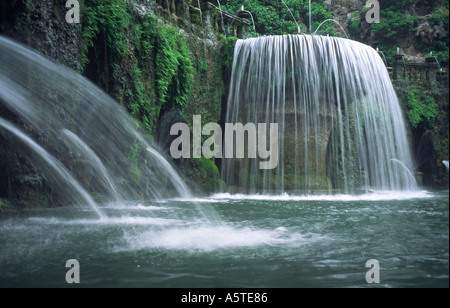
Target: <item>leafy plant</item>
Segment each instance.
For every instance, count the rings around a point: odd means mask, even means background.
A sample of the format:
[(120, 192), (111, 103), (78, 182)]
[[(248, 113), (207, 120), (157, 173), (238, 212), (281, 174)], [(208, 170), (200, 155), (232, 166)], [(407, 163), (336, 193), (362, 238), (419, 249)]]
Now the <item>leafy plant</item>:
[(406, 99), (408, 111), (407, 113), (409, 121), (413, 128), (417, 128), (420, 124), (426, 128), (428, 128), (432, 126), (438, 114), (438, 106), (435, 101), (433, 97), (428, 95), (420, 95), (418, 90), (412, 90), (407, 93)]
[(356, 15), (351, 21), (349, 28), (349, 33), (352, 38), (356, 40), (360, 40), (361, 38), (361, 31), (362, 31), (360, 26), (361, 22), (360, 12), (358, 12), (354, 15)]
[[(82, 52), (81, 60), (84, 68), (93, 60), (95, 67), (96, 65), (99, 81), (107, 88), (111, 79), (116, 77), (119, 71), (120, 66), (120, 62), (125, 56), (128, 50), (128, 43), (126, 33), (129, 26), (131, 17), (127, 9), (127, 2), (123, 0), (112, 0), (107, 2), (99, 0), (88, 0), (80, 7), (83, 9)], [(92, 53), (93, 57), (88, 56)]]
[(185, 40), (177, 31), (175, 27), (164, 25), (159, 25), (157, 29), (156, 46), (156, 86), (158, 98), (161, 104), (170, 102), (175, 103), (182, 107), (186, 104), (190, 94), (190, 90), (193, 82), (193, 67), (191, 59), (191, 54), (188, 48)]
[(414, 32), (417, 25), (418, 20), (418, 16), (406, 16), (404, 11), (394, 11), (388, 8), (380, 10), (383, 18), (381, 18), (380, 23), (373, 23), (371, 26), (372, 32), (381, 37), (390, 41), (395, 40), (397, 36), (402, 35), (408, 35)]
[[(309, 27), (309, 0), (286, 0), (282, 1), (260, 0), (249, 0), (245, 2), (245, 9), (251, 12), (254, 17), (257, 35), (270, 35), (295, 34), (298, 32), (297, 22), (303, 31)], [(312, 33), (324, 20), (332, 18), (332, 13), (326, 10), (326, 2), (319, 0), (311, 1)], [(236, 14), (241, 8), (244, 1), (224, 0), (222, 3), (223, 8), (231, 14)], [(325, 23), (321, 28), (320, 33), (334, 35), (334, 26), (330, 23)], [(256, 34), (251, 31), (250, 36), (255, 36)]]
[(223, 66), (228, 69), (231, 70), (233, 62), (235, 45), (236, 45), (237, 39), (237, 38), (232, 36), (227, 38), (223, 37), (222, 36), (221, 40), (223, 43), (223, 57), (222, 55)]

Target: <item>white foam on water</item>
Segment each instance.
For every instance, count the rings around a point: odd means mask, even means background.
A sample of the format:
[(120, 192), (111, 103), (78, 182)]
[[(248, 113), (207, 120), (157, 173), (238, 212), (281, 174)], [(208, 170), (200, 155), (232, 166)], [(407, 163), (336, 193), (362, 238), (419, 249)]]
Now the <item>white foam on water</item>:
[(140, 204), (133, 205), (121, 204), (108, 204), (110, 205), (103, 206), (100, 208), (105, 209), (121, 210), (134, 211), (163, 211), (170, 210), (166, 207), (158, 206), (148, 206)]
[(197, 203), (217, 203), (226, 202), (229, 200), (225, 199), (216, 198), (206, 197), (194, 197), (190, 198), (175, 198), (166, 200), (166, 202), (177, 202), (184, 203), (182, 202)]
[(317, 241), (322, 238), (319, 234), (301, 234), (297, 232), (289, 232), (287, 228), (280, 227), (273, 230), (259, 229), (247, 227), (234, 227), (222, 225), (223, 226), (201, 226), (179, 227), (156, 230), (150, 230), (142, 233), (125, 236), (125, 240), (129, 245), (126, 247), (117, 248), (117, 250), (138, 250), (159, 249), (194, 252), (208, 252), (225, 249), (246, 248), (252, 248), (264, 246), (298, 246)]
[(290, 195), (286, 193), (279, 195), (259, 195), (233, 194), (225, 193), (212, 195), (210, 198), (213, 200), (219, 200), (222, 202), (225, 200), (238, 200), (273, 201), (352, 201), (379, 201), (402, 200), (406, 200), (428, 198), (432, 198), (433, 194), (426, 191), (413, 191), (407, 192), (403, 191), (399, 192), (391, 191), (379, 191), (375, 192), (356, 195), (343, 194), (327, 195)]
[(184, 223), (182, 221), (174, 219), (161, 218), (157, 217), (124, 216), (122, 217), (110, 217), (102, 219), (64, 219), (52, 217), (53, 218), (32, 217), (28, 218), (28, 221), (37, 223), (41, 224), (52, 225), (50, 224), (59, 225), (123, 225), (134, 225), (157, 226), (165, 226), (169, 225), (174, 226)]

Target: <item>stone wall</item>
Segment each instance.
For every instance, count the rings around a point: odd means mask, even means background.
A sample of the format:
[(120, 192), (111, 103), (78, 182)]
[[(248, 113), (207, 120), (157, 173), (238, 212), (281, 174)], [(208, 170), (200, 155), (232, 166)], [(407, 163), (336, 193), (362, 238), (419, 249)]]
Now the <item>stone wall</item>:
[[(411, 125), (411, 121), (407, 121), (412, 154), (415, 165), (416, 178), (421, 186), (430, 189), (448, 189), (449, 182), (448, 171), (442, 162), (449, 159), (449, 134), (448, 121), (449, 107), (448, 72), (440, 69), (434, 57), (426, 57), (426, 63), (406, 62), (402, 54), (394, 56), (395, 60), (391, 75), (394, 87), (401, 103), (405, 116), (408, 120), (411, 111), (423, 117)], [(418, 100), (422, 106), (423, 111), (414, 109), (412, 104), (414, 99)], [(429, 114), (430, 118), (425, 118)]]

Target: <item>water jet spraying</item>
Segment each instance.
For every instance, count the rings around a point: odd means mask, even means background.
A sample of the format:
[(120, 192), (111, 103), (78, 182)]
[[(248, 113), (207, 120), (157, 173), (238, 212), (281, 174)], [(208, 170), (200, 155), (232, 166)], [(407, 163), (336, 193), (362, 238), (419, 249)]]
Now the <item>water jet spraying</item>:
[[(176, 171), (151, 145), (136, 128), (135, 123), (124, 109), (108, 95), (85, 78), (67, 68), (63, 67), (28, 49), (7, 39), (0, 37), (0, 101), (7, 111), (23, 121), (32, 132), (30, 136), (26, 136), (18, 125), (9, 123), (2, 119), (1, 126), (11, 138), (16, 138), (27, 145), (28, 152), (35, 152), (39, 159), (34, 161), (38, 170), (44, 169), (46, 177), (58, 179), (67, 184), (61, 193), (65, 205), (70, 203), (89, 204), (99, 217), (105, 217), (96, 204), (102, 202), (129, 200), (158, 200), (175, 197), (192, 198), (188, 188)], [(15, 149), (4, 149), (11, 152)], [(59, 178), (68, 179), (64, 181)]]

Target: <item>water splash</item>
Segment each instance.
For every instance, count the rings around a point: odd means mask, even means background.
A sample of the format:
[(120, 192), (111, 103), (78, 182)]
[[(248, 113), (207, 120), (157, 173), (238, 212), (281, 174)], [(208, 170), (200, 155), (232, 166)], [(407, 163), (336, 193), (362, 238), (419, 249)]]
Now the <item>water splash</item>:
[(344, 29), (336, 20), (332, 19), (328, 19), (324, 21), (317, 27), (317, 28), (314, 33), (315, 36), (317, 32), (324, 23), (325, 25), (325, 23), (330, 21), (336, 23), (334, 24), (338, 25), (345, 35), (348, 40), (349, 38), (345, 30)]
[(39, 159), (42, 159), (50, 168), (53, 172), (53, 174), (57, 176), (57, 180), (65, 182), (69, 190), (72, 190), (78, 193), (86, 204), (90, 206), (95, 212), (99, 218), (106, 218), (105, 214), (99, 209), (96, 203), (88, 193), (81, 186), (78, 182), (62, 164), (56, 159), (30, 138), (17, 128), (11, 123), (1, 118), (0, 119), (0, 127), (7, 131), (19, 139), (19, 141), (24, 143), (27, 147), (38, 155)]
[(404, 173), (405, 171), (406, 173), (409, 178), (411, 182), (411, 186), (415, 188), (414, 190), (417, 190), (418, 188), (417, 181), (416, 183), (415, 177), (409, 168), (401, 161), (397, 159), (391, 159), (391, 161), (396, 163), (400, 165), (403, 169)]
[(449, 161), (444, 161), (446, 160), (442, 161), (443, 165), (447, 168), (448, 171), (449, 169)]
[[(150, 200), (179, 197), (192, 198), (189, 190), (173, 167), (154, 149), (139, 130), (136, 124), (122, 107), (108, 95), (85, 78), (69, 69), (57, 64), (27, 48), (8, 39), (0, 37), (0, 101), (4, 112), (14, 119), (14, 124), (23, 123), (29, 136), (2, 119), (2, 128), (23, 142), (40, 157), (40, 161), (35, 161), (37, 170), (44, 165), (43, 160), (52, 165), (52, 169), (46, 168), (46, 177), (58, 176), (69, 179), (72, 186), (60, 192), (69, 204), (74, 202), (73, 189), (77, 190), (82, 197), (74, 203), (88, 204), (97, 211), (98, 216), (103, 216), (95, 207), (96, 202), (103, 202), (127, 200)], [(33, 156), (29, 150), (23, 153), (29, 159)], [(15, 151), (11, 148), (4, 151)]]
[(278, 194), (286, 191), (310, 193), (319, 191), (353, 193), (360, 189), (372, 189), (382, 191), (413, 191), (418, 189), (407, 173), (392, 169), (391, 157), (397, 157), (411, 171), (413, 166), (401, 109), (386, 68), (378, 53), (372, 48), (361, 43), (341, 38), (312, 35), (284, 35), (238, 40), (235, 49), (233, 69), (226, 118), (226, 123), (279, 123), (280, 163), (275, 170), (258, 170), (258, 160), (223, 159), (222, 164), (222, 179), (229, 185), (238, 187), (238, 192)]
[(301, 32), (300, 26), (299, 24), (295, 18), (291, 10), (287, 4), (286, 4), (284, 0), (281, 0), (282, 2), (288, 10), (292, 18), (296, 24), (297, 25), (298, 33), (299, 35)]
[(90, 147), (85, 143), (76, 135), (67, 129), (63, 129), (62, 133), (67, 136), (69, 142), (71, 142), (74, 146), (80, 150), (87, 159), (93, 168), (99, 170), (99, 176), (104, 179), (105, 184), (105, 188), (109, 190), (110, 194), (113, 198), (114, 202), (123, 199), (119, 195), (117, 189), (113, 183), (112, 179), (104, 165), (98, 157)]

